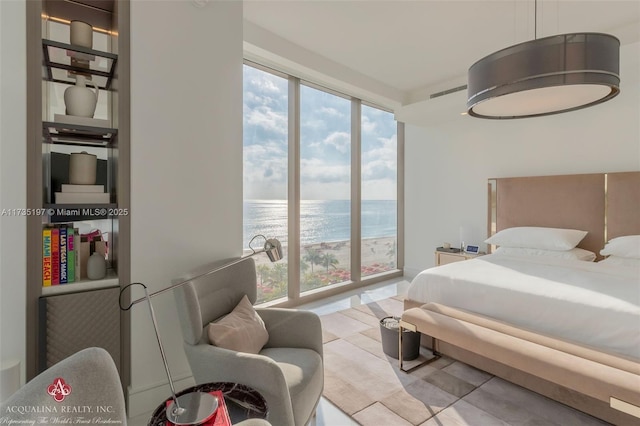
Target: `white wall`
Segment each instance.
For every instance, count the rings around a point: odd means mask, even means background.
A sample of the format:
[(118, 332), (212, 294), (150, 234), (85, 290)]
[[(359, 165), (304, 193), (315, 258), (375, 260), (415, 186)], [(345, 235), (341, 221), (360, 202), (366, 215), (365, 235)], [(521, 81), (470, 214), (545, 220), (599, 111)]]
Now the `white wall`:
[(406, 211), (405, 274), (411, 277), (421, 270), (434, 264), (433, 250), (446, 241), (455, 246), (460, 243), (460, 226), (464, 229), (462, 237), (466, 243), (481, 243), (486, 238), (487, 218), (487, 178), (500, 177), (607, 172), (640, 170), (640, 92), (638, 59), (640, 43), (621, 48), (621, 94), (609, 102), (591, 108), (553, 116), (518, 120), (483, 120), (457, 114), (451, 121), (426, 127), (406, 125), (405, 188)]
[[(26, 31), (26, 0), (21, 0), (0, 1), (0, 88), (0, 209), (26, 208)], [(26, 355), (26, 216), (0, 216), (0, 363), (5, 365), (12, 361), (18, 360), (21, 364), (21, 381), (24, 382)], [(3, 390), (7, 383), (2, 383)], [(0, 395), (1, 400), (7, 395)]]
[[(242, 2), (170, 1), (155, 2), (134, 0), (131, 5), (131, 274), (133, 281), (144, 282), (152, 291), (169, 286), (171, 279), (200, 264), (241, 254), (242, 234)], [(134, 416), (154, 409), (170, 392), (153, 332), (147, 306), (140, 304), (132, 308), (130, 415)], [(170, 292), (153, 299), (173, 378), (187, 378), (191, 374), (182, 349), (182, 339), (173, 296)], [(182, 388), (191, 382), (185, 379), (177, 384)]]

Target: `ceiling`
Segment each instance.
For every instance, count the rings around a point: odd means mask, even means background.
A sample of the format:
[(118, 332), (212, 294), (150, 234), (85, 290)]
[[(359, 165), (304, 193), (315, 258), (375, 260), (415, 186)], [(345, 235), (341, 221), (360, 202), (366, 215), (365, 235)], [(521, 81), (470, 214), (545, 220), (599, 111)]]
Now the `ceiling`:
[[(279, 1), (244, 1), (244, 20), (312, 54), (318, 55), (352, 78), (359, 76), (387, 90), (388, 96), (403, 106), (427, 98), (430, 93), (465, 84), (467, 68), (483, 56), (513, 44), (533, 39), (536, 6), (533, 0), (495, 1), (437, 1), (429, 0), (407, 1), (377, 1), (371, 0), (349, 1)], [(572, 32), (606, 32), (619, 37), (623, 45), (640, 40), (640, 1), (539, 0), (537, 6), (537, 37)]]

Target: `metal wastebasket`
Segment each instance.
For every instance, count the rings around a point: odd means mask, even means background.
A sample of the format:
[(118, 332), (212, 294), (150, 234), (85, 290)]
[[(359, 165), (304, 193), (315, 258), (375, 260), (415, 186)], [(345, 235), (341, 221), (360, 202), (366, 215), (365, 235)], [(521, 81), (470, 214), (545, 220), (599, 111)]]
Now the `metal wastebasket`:
[[(380, 319), (380, 328), (383, 351), (387, 355), (398, 360), (399, 342), (399, 317), (388, 316)], [(403, 330), (403, 361), (413, 360), (418, 357), (420, 344), (420, 333), (407, 330)]]

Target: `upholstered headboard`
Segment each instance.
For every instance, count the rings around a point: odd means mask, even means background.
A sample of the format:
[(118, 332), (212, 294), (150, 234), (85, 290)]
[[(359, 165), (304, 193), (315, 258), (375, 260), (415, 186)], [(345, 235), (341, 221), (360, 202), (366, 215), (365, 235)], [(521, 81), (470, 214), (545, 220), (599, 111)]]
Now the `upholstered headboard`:
[(623, 235), (640, 234), (640, 172), (627, 172), (623, 173), (609, 173), (524, 177), (489, 179), (489, 235), (506, 228), (518, 226), (536, 226), (577, 229), (588, 231), (587, 235), (578, 247), (598, 253), (608, 239)]
[(623, 172), (621, 173), (611, 173), (607, 174), (606, 203), (606, 217), (607, 221), (606, 228), (606, 233), (607, 240), (617, 237), (627, 235), (640, 235), (640, 172)]

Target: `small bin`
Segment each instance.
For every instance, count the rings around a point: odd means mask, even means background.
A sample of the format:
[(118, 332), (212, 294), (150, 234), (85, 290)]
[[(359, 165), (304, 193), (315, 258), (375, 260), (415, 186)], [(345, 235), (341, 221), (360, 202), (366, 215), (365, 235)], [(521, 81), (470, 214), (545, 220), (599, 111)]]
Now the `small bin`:
[[(383, 351), (387, 355), (398, 360), (399, 356), (399, 324), (400, 318), (389, 316), (390, 317), (385, 317), (380, 320), (380, 328)], [(420, 333), (407, 330), (403, 330), (403, 360), (405, 361), (412, 360), (418, 357), (420, 344)]]

